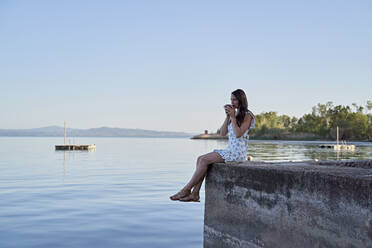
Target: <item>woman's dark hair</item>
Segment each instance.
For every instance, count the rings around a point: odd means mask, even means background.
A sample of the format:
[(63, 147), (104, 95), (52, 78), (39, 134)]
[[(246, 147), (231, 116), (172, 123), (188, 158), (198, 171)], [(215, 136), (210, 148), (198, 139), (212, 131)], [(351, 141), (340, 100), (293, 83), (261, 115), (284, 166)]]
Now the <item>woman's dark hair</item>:
[(240, 89), (237, 89), (230, 94), (232, 94), (236, 97), (239, 102), (239, 109), (238, 113), (236, 117), (237, 123), (239, 127), (243, 123), (245, 116), (245, 115), (248, 110), (248, 103), (246, 95), (244, 91)]

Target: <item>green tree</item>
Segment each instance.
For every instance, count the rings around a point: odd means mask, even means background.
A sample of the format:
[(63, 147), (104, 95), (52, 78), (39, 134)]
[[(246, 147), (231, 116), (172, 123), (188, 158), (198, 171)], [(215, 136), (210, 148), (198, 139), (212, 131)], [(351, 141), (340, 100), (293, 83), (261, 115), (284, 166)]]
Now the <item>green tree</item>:
[(372, 113), (363, 112), (372, 110), (372, 101), (368, 100), (365, 106), (366, 107), (360, 106), (355, 103), (352, 104), (354, 112), (350, 106), (336, 105), (335, 107), (331, 101), (324, 104), (318, 104), (312, 108), (312, 112), (309, 114), (304, 114), (301, 118), (286, 116), (288, 115), (278, 115), (277, 112), (266, 112), (256, 115), (256, 127), (252, 133), (258, 136), (265, 135), (269, 137), (279, 137), (283, 134), (296, 133), (306, 133), (315, 135), (324, 138), (330, 138), (334, 139), (336, 135), (336, 128), (339, 126), (341, 138), (348, 139), (354, 139), (363, 140), (372, 138)]

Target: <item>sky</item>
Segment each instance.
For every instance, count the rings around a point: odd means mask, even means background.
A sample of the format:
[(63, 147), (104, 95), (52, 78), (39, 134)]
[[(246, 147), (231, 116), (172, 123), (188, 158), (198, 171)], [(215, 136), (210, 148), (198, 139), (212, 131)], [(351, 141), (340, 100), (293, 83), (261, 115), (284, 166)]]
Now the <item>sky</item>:
[(338, 105), (365, 104), (367, 100), (372, 100), (372, 1), (319, 1), (278, 1), (274, 0), (260, 1), (136, 1), (35, 1), (0, 0), (0, 129), (15, 129), (32, 128), (56, 125), (62, 126), (65, 120), (69, 128), (81, 128), (112, 127), (200, 133), (207, 129), (214, 133), (222, 124), (225, 117), (223, 105), (230, 102), (231, 91), (240, 88), (246, 92), (250, 110), (256, 114), (271, 111), (298, 117), (310, 112), (316, 104), (331, 101)]

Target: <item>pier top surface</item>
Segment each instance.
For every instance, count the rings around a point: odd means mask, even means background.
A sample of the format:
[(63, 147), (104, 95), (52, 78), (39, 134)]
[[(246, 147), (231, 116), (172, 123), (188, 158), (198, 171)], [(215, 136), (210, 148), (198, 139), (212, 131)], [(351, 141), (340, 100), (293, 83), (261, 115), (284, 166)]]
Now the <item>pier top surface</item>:
[(215, 163), (216, 166), (220, 167), (224, 166), (230, 169), (243, 170), (247, 169), (262, 170), (270, 170), (272, 171), (279, 170), (282, 172), (294, 172), (296, 173), (309, 172), (325, 174), (332, 176), (337, 176), (355, 178), (372, 181), (372, 160), (358, 160), (336, 161), (317, 161), (309, 160), (311, 161), (291, 162), (269, 162), (247, 161), (234, 164), (219, 163)]

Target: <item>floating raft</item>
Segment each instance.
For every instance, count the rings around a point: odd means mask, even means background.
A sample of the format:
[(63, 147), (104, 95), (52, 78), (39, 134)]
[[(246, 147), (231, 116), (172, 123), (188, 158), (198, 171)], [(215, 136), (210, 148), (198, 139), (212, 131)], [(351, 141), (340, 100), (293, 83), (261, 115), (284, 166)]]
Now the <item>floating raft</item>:
[(333, 148), (335, 150), (355, 150), (355, 145), (345, 145), (329, 144), (323, 144), (318, 146), (321, 148)]
[(92, 145), (55, 145), (55, 149), (58, 150), (94, 150), (96, 149), (96, 145), (94, 144), (90, 144)]

